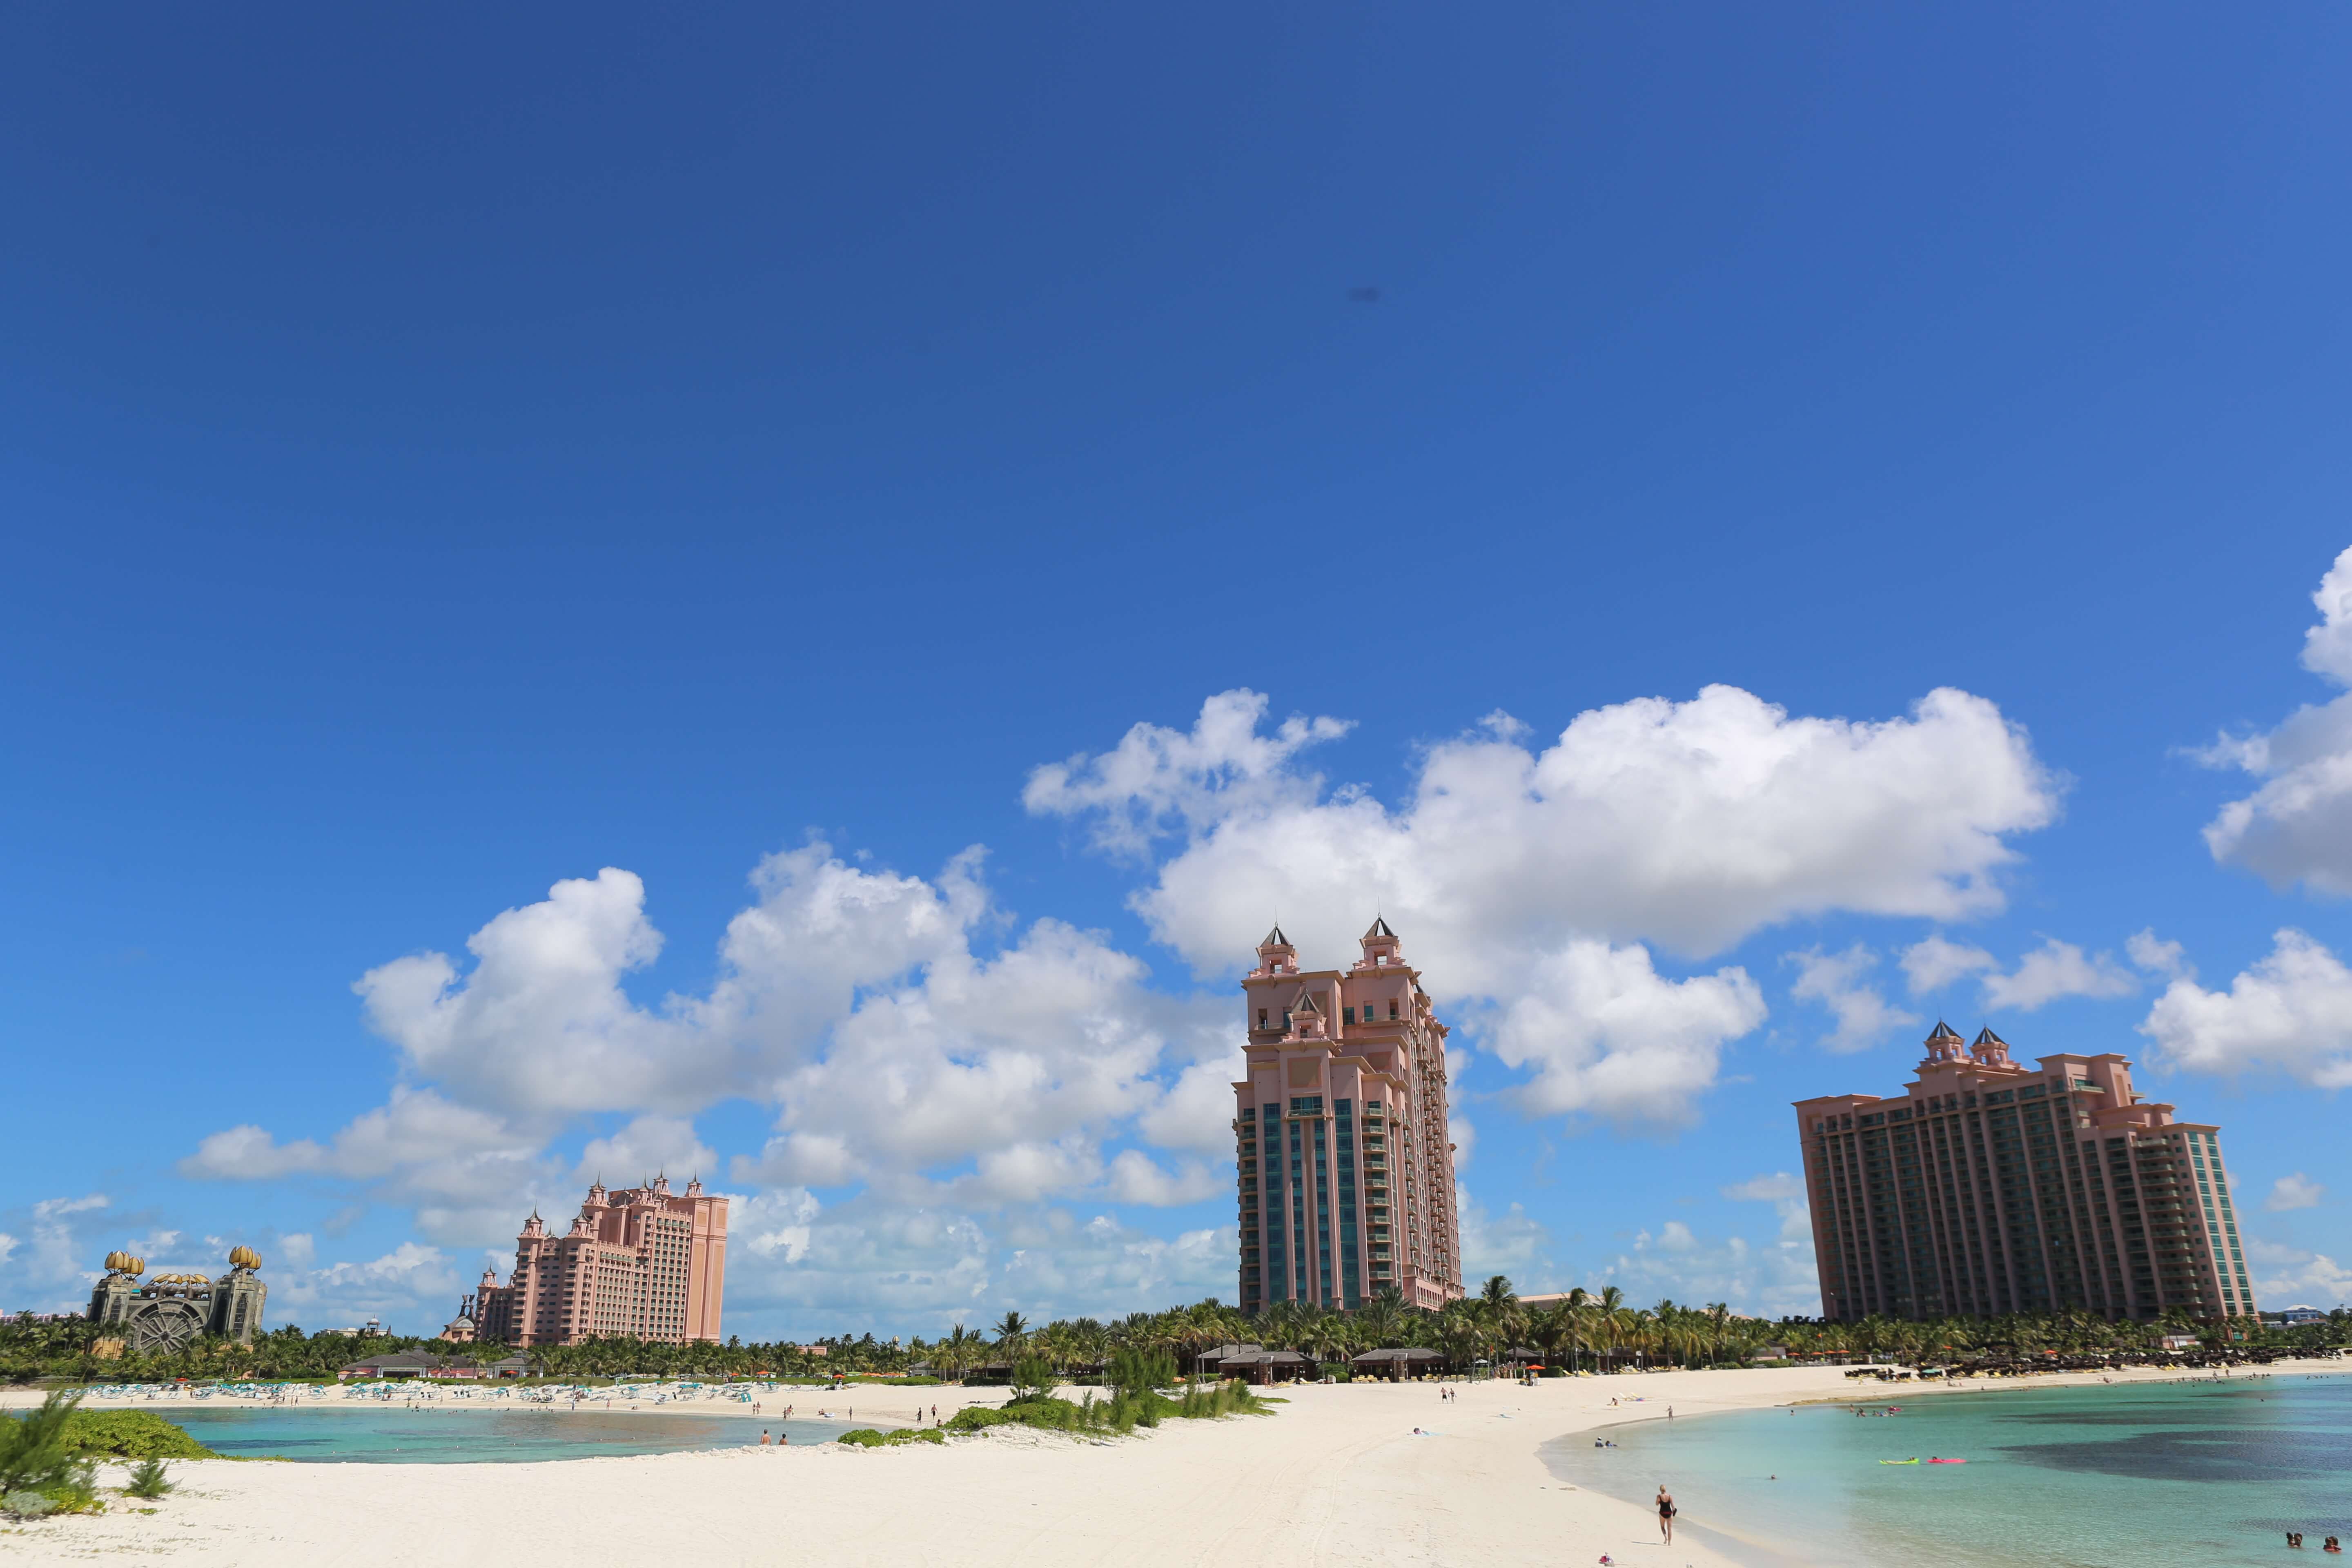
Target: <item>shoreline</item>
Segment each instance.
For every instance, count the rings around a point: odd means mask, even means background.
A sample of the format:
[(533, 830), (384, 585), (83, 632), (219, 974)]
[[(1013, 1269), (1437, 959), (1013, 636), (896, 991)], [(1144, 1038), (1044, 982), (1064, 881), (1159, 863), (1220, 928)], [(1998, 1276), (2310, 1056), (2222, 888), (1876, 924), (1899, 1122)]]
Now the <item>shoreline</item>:
[[(1927, 1403), (1920, 1395), (1949, 1396), (2024, 1394), (2127, 1386), (2222, 1386), (2261, 1382), (2274, 1377), (2352, 1377), (2352, 1360), (2315, 1358), (2277, 1362), (2262, 1367), (2216, 1373), (2159, 1367), (2126, 1369), (2130, 1375), (2109, 1371), (1980, 1379), (1947, 1384), (1937, 1382), (1885, 1384), (1856, 1379), (1848, 1393), (1784, 1400), (1769, 1406), (1748, 1404), (1690, 1412), (1676, 1418), (1701, 1421), (1710, 1415), (1751, 1413), (1760, 1408), (1797, 1409), (1911, 1406)], [(1738, 1568), (1810, 1568), (1798, 1544), (1756, 1531), (1744, 1518), (1717, 1516), (1700, 1523), (1678, 1518), (1677, 1537), (1686, 1529), (1695, 1540), (1707, 1542)], [(1643, 1424), (1654, 1417), (1637, 1413), (1633, 1420), (1607, 1422), (1557, 1436), (1541, 1446), (1545, 1451), (1566, 1446), (1566, 1439)]]
[[(2003, 1378), (1957, 1387), (1846, 1381), (1840, 1367), (1659, 1373), (1515, 1382), (1277, 1386), (1275, 1415), (1168, 1422), (1129, 1439), (1075, 1438), (1004, 1426), (933, 1445), (868, 1450), (832, 1444), (505, 1464), (317, 1465), (188, 1461), (171, 1467), (180, 1489), (145, 1515), (119, 1507), (104, 1516), (41, 1521), (0, 1534), (0, 1555), (26, 1563), (62, 1563), (117, 1550), (160, 1553), (191, 1564), (307, 1568), (320, 1562), (428, 1565), (529, 1560), (543, 1551), (550, 1524), (577, 1514), (595, 1528), (566, 1534), (566, 1552), (583, 1568), (666, 1563), (1084, 1568), (1108, 1558), (1146, 1566), (1349, 1564), (1404, 1568), (1475, 1562), (1486, 1568), (1551, 1568), (1610, 1556), (1627, 1568), (1759, 1568), (1734, 1520), (1720, 1546), (1690, 1527), (1666, 1550), (1647, 1510), (1555, 1478), (1541, 1455), (1546, 1444), (1609, 1426), (1805, 1403), (1912, 1404), (1976, 1393), (2182, 1380), (2177, 1369)], [(1002, 1404), (1004, 1389), (862, 1387), (856, 1424), (911, 1421), (916, 1392), (944, 1416), (971, 1404)], [(2352, 1372), (2345, 1361), (2277, 1363), (2252, 1376)], [(713, 1400), (652, 1406), (642, 1413), (742, 1414), (747, 1407)], [(444, 1409), (524, 1407), (519, 1400), (431, 1401)], [(177, 1399), (110, 1402), (169, 1415)]]

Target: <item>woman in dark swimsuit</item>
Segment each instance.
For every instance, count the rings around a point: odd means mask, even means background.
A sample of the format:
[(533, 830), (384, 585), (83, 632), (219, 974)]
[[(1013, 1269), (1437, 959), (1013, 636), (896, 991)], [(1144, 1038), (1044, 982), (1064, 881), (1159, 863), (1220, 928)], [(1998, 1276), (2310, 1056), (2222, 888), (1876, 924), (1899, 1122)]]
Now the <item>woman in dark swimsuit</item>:
[(1677, 1510), (1670, 1494), (1663, 1485), (1659, 1489), (1656, 1504), (1664, 1542), (1670, 1544), (1672, 1541), (1673, 1521)]

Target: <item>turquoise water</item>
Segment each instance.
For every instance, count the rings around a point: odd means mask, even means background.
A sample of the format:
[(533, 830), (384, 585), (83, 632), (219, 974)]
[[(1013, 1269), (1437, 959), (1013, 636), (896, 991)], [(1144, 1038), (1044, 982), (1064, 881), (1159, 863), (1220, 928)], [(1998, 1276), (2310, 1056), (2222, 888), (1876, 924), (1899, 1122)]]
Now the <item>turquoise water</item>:
[(196, 1440), (226, 1456), (274, 1456), (309, 1462), (423, 1463), (522, 1462), (688, 1451), (758, 1444), (761, 1430), (787, 1432), (793, 1445), (827, 1443), (850, 1426), (848, 1422), (689, 1415), (562, 1413), (534, 1409), (409, 1409), (354, 1403), (346, 1406), (274, 1408), (142, 1406), (185, 1427)]
[[(1899, 1415), (1857, 1418), (1846, 1404), (1633, 1422), (1603, 1430), (1620, 1447), (1595, 1450), (1588, 1435), (1557, 1440), (1543, 1450), (1552, 1473), (1571, 1483), (1647, 1505), (1663, 1481), (1683, 1510), (1676, 1523), (1743, 1562), (1858, 1568), (1898, 1563), (1927, 1568), (2105, 1568), (2276, 1563), (2288, 1530), (2303, 1531), (2314, 1554), (2329, 1533), (2352, 1541), (2352, 1378), (2327, 1376), (1912, 1395), (1872, 1383), (1873, 1409), (1902, 1405)], [(1914, 1456), (1964, 1457), (1967, 1465), (1881, 1465)]]

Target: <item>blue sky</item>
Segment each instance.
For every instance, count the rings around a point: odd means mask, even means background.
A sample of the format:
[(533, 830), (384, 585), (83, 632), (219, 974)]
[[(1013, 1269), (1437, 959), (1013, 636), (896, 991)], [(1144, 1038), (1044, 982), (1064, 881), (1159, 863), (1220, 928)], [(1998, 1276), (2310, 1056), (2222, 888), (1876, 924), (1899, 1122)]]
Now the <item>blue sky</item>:
[(532, 1204), (566, 1213), (588, 1175), (695, 1169), (738, 1197), (728, 1324), (757, 1336), (1152, 1307), (1234, 1288), (1223, 1121), (1243, 964), (1272, 920), (1332, 963), (1377, 910), (1395, 923), (1456, 1029), (1469, 1268), (1785, 1312), (1813, 1310), (1790, 1100), (1899, 1086), (1937, 1016), (2034, 1050), (2122, 1050), (2162, 1097), (2222, 1124), (2272, 1305), (2352, 1295), (2338, 1090), (2352, 1079), (2352, 628), (2347, 421), (2350, 22), (2328, 7), (1472, 8), (930, 9), (892, 6), (149, 16), (134, 29), (68, 5), (17, 6), (0, 24), (0, 502), (9, 561), (0, 578), (0, 1036), (13, 1105), (0, 1149), (0, 1306), (69, 1304), (110, 1247), (199, 1265), (238, 1240), (268, 1257), (274, 1321), (436, 1328)]

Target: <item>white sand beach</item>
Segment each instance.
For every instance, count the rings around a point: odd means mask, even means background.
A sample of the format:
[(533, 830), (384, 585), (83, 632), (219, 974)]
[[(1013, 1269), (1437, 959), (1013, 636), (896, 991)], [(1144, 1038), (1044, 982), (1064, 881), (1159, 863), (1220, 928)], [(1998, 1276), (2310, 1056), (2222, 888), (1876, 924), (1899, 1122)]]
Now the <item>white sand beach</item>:
[[(317, 1568), (322, 1564), (572, 1564), (586, 1568), (682, 1564), (886, 1565), (894, 1568), (1077, 1568), (1099, 1564), (1584, 1566), (1602, 1556), (1642, 1568), (1721, 1568), (1727, 1560), (1688, 1537), (1665, 1549), (1645, 1510), (1555, 1481), (1537, 1453), (1545, 1441), (1601, 1426), (1827, 1398), (1895, 1404), (1967, 1395), (1932, 1384), (1852, 1382), (1832, 1367), (1453, 1384), (1460, 1398), (1441, 1403), (1438, 1384), (1307, 1386), (1273, 1390), (1289, 1401), (1273, 1416), (1171, 1422), (1132, 1439), (1089, 1441), (1004, 1427), (939, 1446), (863, 1450), (835, 1445), (512, 1465), (314, 1465), (205, 1461), (174, 1466), (180, 1489), (143, 1515), (119, 1505), (105, 1516), (44, 1521), (0, 1533), (0, 1557), (16, 1563), (82, 1563), (126, 1555), (247, 1568)], [(803, 1415), (855, 1405), (861, 1425), (911, 1422), (916, 1394), (946, 1415), (965, 1403), (1000, 1404), (1002, 1389), (867, 1387), (845, 1399), (814, 1390), (793, 1400)], [(2100, 1382), (2090, 1373), (1973, 1385), (1979, 1390)], [(1709, 1519), (1705, 1498), (1679, 1498), (1688, 1521), (1738, 1529), (1738, 1521)], [(2111, 1374), (2117, 1383), (2182, 1375), (2162, 1371)], [(2272, 1370), (2343, 1371), (2331, 1361)]]

